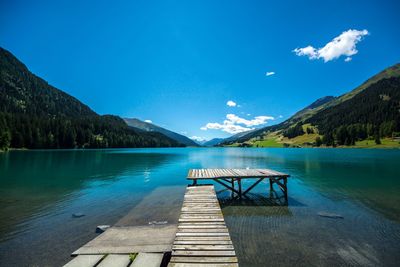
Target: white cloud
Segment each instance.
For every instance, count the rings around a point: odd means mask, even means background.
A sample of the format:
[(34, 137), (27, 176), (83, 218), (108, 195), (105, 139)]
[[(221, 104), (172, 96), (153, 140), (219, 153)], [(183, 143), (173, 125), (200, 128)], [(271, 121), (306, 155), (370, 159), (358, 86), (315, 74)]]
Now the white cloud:
[(143, 120), (148, 123), (152, 123), (152, 121), (148, 119), (147, 120)]
[(231, 106), (229, 107), (233, 107), (237, 106), (237, 103), (231, 100), (230, 100), (228, 101), (227, 101), (226, 105)]
[(270, 72), (266, 72), (266, 76), (270, 76), (275, 74), (275, 72), (271, 71)]
[(298, 56), (307, 56), (310, 60), (317, 59), (322, 59), (326, 62), (333, 60), (342, 56), (346, 56), (345, 62), (351, 61), (351, 56), (352, 56), (358, 53), (358, 51), (356, 48), (356, 44), (361, 41), (363, 37), (370, 33), (366, 30), (362, 30), (362, 31), (350, 29), (341, 33), (339, 36), (335, 37), (332, 41), (328, 43), (323, 47), (317, 49), (310, 45), (303, 48), (297, 48), (292, 51)]
[(204, 141), (208, 140), (207, 139), (203, 137), (197, 136), (191, 136), (190, 139), (201, 142)]
[(245, 119), (237, 116), (238, 115), (232, 114), (227, 114), (226, 116), (226, 120), (224, 120), (222, 124), (220, 123), (212, 122), (214, 123), (208, 123), (204, 126), (199, 129), (203, 130), (212, 129), (217, 130), (221, 130), (227, 132), (231, 134), (234, 134), (251, 130), (255, 129), (252, 127), (255, 126), (261, 125), (267, 123), (268, 120), (274, 120), (274, 117), (270, 116), (257, 116), (250, 120)]

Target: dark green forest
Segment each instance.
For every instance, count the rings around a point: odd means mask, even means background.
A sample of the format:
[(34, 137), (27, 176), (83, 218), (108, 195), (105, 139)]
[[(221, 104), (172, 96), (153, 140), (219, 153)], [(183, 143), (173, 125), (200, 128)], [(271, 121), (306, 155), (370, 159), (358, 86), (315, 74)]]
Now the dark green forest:
[(354, 145), (356, 141), (367, 139), (372, 139), (379, 143), (381, 137), (391, 137), (400, 131), (400, 76), (387, 79), (383, 79), (373, 84), (352, 98), (333, 107), (328, 108), (316, 114), (304, 122), (317, 126), (320, 134), (323, 135), (322, 143), (329, 146), (340, 145)]
[(109, 115), (101, 116), (75, 98), (52, 86), (42, 79), (31, 73), (26, 66), (5, 49), (0, 48), (0, 149), (4, 150), (10, 148), (27, 148), (31, 149), (50, 148), (103, 148), (126, 147), (159, 147), (182, 146), (177, 142), (160, 133), (152, 132), (146, 132), (130, 128), (120, 117)]

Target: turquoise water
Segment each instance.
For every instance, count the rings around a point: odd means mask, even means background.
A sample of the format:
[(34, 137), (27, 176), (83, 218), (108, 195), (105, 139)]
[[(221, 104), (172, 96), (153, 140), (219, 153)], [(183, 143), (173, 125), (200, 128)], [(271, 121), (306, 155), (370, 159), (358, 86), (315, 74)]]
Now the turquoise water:
[[(232, 201), (225, 190), (218, 194), (222, 208), (241, 266), (265, 266), (267, 262), (274, 266), (398, 266), (400, 261), (400, 150), (326, 149), (266, 149), (244, 148), (178, 148), (174, 149), (144, 149), (44, 151), (13, 151), (0, 154), (0, 266), (59, 266), (68, 261), (70, 253), (97, 235), (94, 230), (97, 225), (118, 223), (144, 224), (151, 220), (167, 218), (172, 224), (177, 220), (187, 172), (191, 168), (269, 168), (291, 174), (288, 184), (289, 198), (287, 206), (270, 197), (268, 183), (260, 183), (248, 200)], [(328, 212), (342, 215), (344, 219), (334, 219), (317, 216), (319, 212)], [(84, 213), (85, 217), (73, 218), (72, 213)]]

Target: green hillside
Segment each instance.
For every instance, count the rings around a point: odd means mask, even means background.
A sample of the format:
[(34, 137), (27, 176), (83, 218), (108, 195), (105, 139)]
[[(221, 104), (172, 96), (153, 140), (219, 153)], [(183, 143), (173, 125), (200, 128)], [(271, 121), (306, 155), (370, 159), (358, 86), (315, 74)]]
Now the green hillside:
[(230, 142), (226, 142), (222, 145), (235, 146), (281, 147), (328, 146), (367, 147), (400, 147), (399, 141), (400, 133), (400, 64), (396, 64), (375, 75), (353, 90), (339, 97), (327, 97), (319, 99), (307, 107), (298, 112), (286, 121), (273, 126), (265, 127)]
[(144, 147), (179, 146), (180, 144), (162, 134), (154, 132), (148, 133), (136, 131), (127, 126), (125, 122), (119, 117), (110, 115), (101, 116), (97, 114), (87, 106), (75, 98), (52, 86), (42, 79), (31, 73), (23, 63), (5, 49), (0, 48), (0, 149), (15, 148), (94, 148), (117, 147)]

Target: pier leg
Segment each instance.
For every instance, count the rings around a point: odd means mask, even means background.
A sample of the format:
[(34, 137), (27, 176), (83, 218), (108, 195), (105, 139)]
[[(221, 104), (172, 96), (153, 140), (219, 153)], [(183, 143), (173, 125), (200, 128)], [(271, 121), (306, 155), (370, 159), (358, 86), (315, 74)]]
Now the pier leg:
[(269, 180), (270, 190), (272, 193), (273, 189), (273, 182), (271, 178)]
[[(235, 189), (234, 180), (232, 177), (231, 181), (231, 185), (233, 189)], [(231, 198), (235, 197), (234, 196), (234, 191), (231, 191)]]
[(195, 186), (197, 185), (197, 179), (194, 179), (192, 185)]
[(242, 190), (241, 179), (239, 179), (241, 178), (237, 179), (238, 183), (239, 195), (240, 199), (242, 196)]
[(288, 201), (288, 195), (287, 182), (287, 178), (284, 178), (283, 181), (284, 181), (284, 185), (285, 191), (284, 192), (286, 204)]

